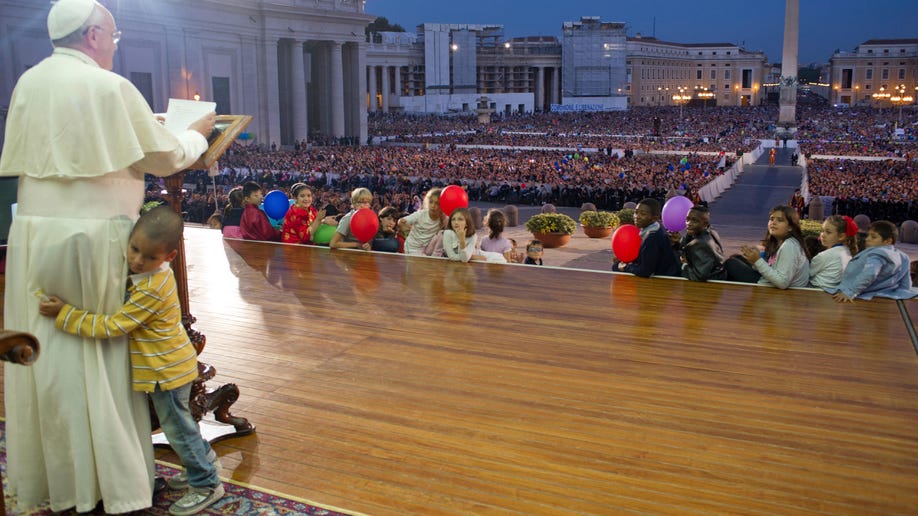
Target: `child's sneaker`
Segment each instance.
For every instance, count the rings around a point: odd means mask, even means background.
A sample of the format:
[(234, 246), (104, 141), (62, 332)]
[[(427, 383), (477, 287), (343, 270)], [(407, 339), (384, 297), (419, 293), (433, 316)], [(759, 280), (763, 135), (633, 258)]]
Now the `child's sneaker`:
[(169, 513), (175, 516), (187, 516), (195, 514), (203, 510), (219, 500), (225, 495), (225, 490), (222, 482), (214, 487), (191, 487), (185, 495), (170, 506)]
[[(187, 471), (187, 469), (183, 469), (180, 473), (167, 479), (167, 484), (170, 489), (177, 490), (186, 489), (189, 485)], [(222, 466), (215, 452), (212, 448), (207, 458), (219, 472)]]

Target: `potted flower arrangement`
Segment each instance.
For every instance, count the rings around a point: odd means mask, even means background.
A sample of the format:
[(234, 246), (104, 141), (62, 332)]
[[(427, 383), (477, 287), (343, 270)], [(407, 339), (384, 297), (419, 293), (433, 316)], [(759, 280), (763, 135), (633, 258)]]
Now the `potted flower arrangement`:
[(802, 233), (805, 238), (810, 236), (818, 238), (821, 233), (822, 229), (822, 223), (823, 222), (809, 219), (804, 219), (799, 221), (800, 223)]
[(616, 213), (618, 217), (620, 225), (625, 224), (634, 224), (634, 209), (628, 208), (623, 208)]
[(615, 213), (600, 211), (587, 210), (581, 213), (579, 219), (585, 234), (591, 238), (604, 238), (609, 236), (614, 228), (619, 224), (619, 218)]
[(563, 246), (569, 241), (576, 228), (576, 221), (569, 216), (562, 213), (540, 213), (531, 217), (525, 224), (526, 229), (532, 233), (534, 238), (541, 241), (544, 248), (551, 248)]

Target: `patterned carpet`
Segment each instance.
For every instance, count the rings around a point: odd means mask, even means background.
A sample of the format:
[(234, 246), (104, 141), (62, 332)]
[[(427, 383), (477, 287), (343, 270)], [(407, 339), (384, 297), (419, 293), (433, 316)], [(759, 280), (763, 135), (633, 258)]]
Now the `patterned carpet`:
[[(218, 502), (199, 514), (214, 515), (266, 515), (291, 516), (300, 515), (333, 516), (347, 516), (347, 513), (320, 507), (304, 500), (293, 499), (285, 495), (235, 483), (224, 479), (225, 497)], [(5, 423), (0, 419), (0, 464), (7, 515), (40, 516), (56, 514), (47, 507), (21, 512), (14, 511), (15, 502), (9, 495), (6, 471)], [(143, 514), (158, 515), (168, 515), (168, 507), (183, 495), (185, 491), (172, 491), (167, 489), (155, 497), (154, 506), (142, 512)], [(180, 470), (172, 464), (157, 462), (156, 467), (157, 475), (168, 478), (177, 474)], [(80, 514), (105, 514), (101, 511)]]

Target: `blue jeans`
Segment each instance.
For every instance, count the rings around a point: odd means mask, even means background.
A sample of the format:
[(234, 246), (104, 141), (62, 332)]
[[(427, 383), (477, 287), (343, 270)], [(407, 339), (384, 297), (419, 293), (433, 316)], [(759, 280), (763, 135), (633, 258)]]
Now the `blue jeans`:
[(189, 408), (190, 395), (192, 382), (173, 390), (163, 391), (158, 384), (154, 393), (149, 393), (161, 427), (170, 445), (177, 454), (186, 469), (190, 485), (194, 487), (213, 487), (220, 483), (216, 468), (208, 459), (211, 448), (208, 442), (201, 436), (199, 428), (193, 418)]

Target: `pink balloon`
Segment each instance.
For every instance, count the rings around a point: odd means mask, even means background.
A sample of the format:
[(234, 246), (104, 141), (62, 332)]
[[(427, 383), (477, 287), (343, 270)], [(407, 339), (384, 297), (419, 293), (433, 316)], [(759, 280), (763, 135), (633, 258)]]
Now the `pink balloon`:
[(625, 224), (617, 228), (612, 237), (611, 244), (613, 252), (618, 260), (622, 262), (629, 263), (633, 261), (638, 257), (641, 243), (640, 231), (635, 225)]
[(368, 208), (360, 208), (352, 216), (350, 222), (350, 232), (356, 239), (362, 243), (368, 242), (377, 234), (379, 227), (379, 221), (375, 212)]
[(440, 195), (440, 210), (449, 217), (456, 208), (468, 208), (468, 195), (462, 187), (455, 185), (449, 185), (443, 189)]

